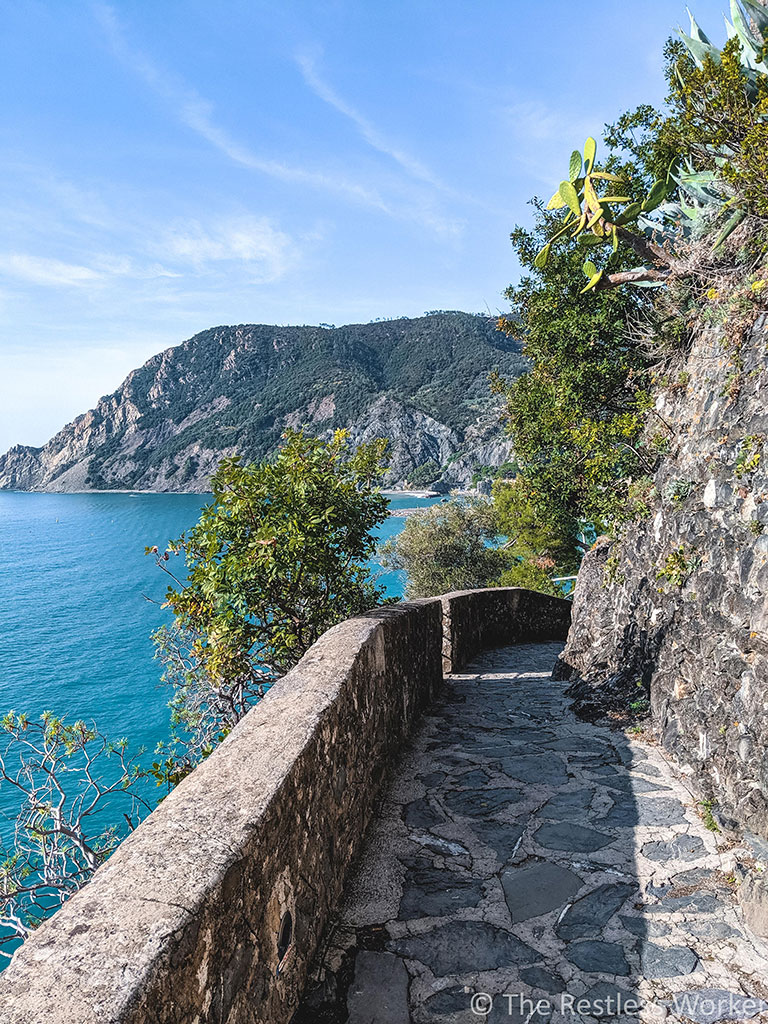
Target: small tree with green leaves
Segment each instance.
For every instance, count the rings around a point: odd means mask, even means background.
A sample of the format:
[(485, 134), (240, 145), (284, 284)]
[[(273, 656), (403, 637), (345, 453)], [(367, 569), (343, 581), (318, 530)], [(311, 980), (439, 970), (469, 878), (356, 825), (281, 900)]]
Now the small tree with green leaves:
[[(175, 694), (171, 703), (175, 738), (154, 766), (160, 780), (171, 784), (193, 767), (243, 716), (275, 678), (289, 670), (328, 627), (381, 602), (384, 590), (376, 586), (367, 560), (375, 551), (374, 529), (388, 517), (388, 503), (379, 488), (387, 442), (377, 441), (352, 449), (347, 431), (337, 431), (329, 442), (289, 430), (274, 460), (245, 466), (236, 458), (225, 460), (212, 478), (213, 499), (193, 529), (161, 553), (153, 547), (159, 566), (173, 577), (165, 599), (175, 616), (174, 625), (156, 633), (157, 650)], [(183, 553), (186, 563), (186, 579), (171, 573), (170, 558)]]
[(381, 553), (384, 566), (407, 573), (405, 588), (407, 597), (416, 598), (436, 595), (451, 591), (486, 587), (496, 580), (507, 563), (505, 555), (495, 546), (498, 536), (495, 511), (491, 503), (482, 499), (467, 497), (448, 500), (411, 514), (400, 534), (383, 545)]
[(0, 852), (0, 955), (9, 958), (14, 948), (90, 879), (92, 875), (152, 807), (142, 793), (144, 774), (137, 759), (129, 754), (126, 740), (110, 742), (93, 726), (78, 720), (71, 725), (47, 711), (38, 722), (12, 711), (0, 718), (0, 787), (15, 790), (19, 800), (11, 849)]
[[(582, 254), (577, 246), (555, 245), (544, 263), (536, 258), (556, 222), (556, 214), (537, 203), (533, 229), (518, 227), (512, 233), (512, 243), (525, 272), (519, 283), (506, 291), (513, 311), (501, 320), (501, 328), (521, 340), (532, 369), (510, 384), (495, 378), (494, 389), (504, 396), (517, 467), (514, 490), (499, 492), (496, 499), (504, 513), (504, 532), (515, 536), (526, 523), (538, 530), (523, 529), (526, 551), (520, 553), (527, 562), (552, 557), (558, 570), (573, 569), (583, 553), (583, 523), (591, 523), (599, 531), (626, 514), (627, 496), (631, 480), (650, 471), (652, 457), (643, 449), (642, 438), (649, 400), (648, 357), (627, 338), (627, 321), (650, 305), (650, 293), (640, 289), (597, 289), (583, 296)], [(610, 272), (620, 273), (629, 266), (633, 254), (622, 248), (607, 255)]]

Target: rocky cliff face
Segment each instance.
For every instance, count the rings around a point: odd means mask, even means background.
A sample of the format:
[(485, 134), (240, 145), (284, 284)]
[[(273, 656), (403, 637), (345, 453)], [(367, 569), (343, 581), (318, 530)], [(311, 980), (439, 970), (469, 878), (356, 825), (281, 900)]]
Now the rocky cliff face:
[(768, 838), (768, 566), (768, 373), (765, 366), (768, 325), (763, 314), (740, 342), (727, 338), (723, 329), (707, 329), (692, 347), (685, 370), (657, 401), (656, 413), (667, 424), (671, 449), (656, 474), (648, 516), (625, 530), (618, 542), (599, 541), (582, 566), (576, 588), (572, 631), (562, 659), (576, 678), (573, 692), (582, 711), (589, 714), (650, 695), (653, 726), (662, 744), (676, 756), (701, 799), (711, 799), (721, 824), (739, 826), (758, 837)]
[(488, 391), (488, 374), (493, 368), (512, 378), (526, 369), (518, 345), (499, 332), (492, 318), (458, 312), (336, 328), (248, 325), (214, 328), (156, 356), (131, 373), (119, 389), (65, 427), (42, 448), (16, 446), (0, 457), (0, 488), (63, 491), (115, 488), (169, 491), (204, 491), (220, 458), (237, 453), (250, 460), (272, 452), (285, 428), (303, 428), (322, 436), (339, 427), (349, 427), (356, 441), (385, 436), (390, 440), (389, 486), (405, 486), (414, 478), (421, 486), (434, 483), (441, 490), (469, 484), (477, 467), (502, 465), (510, 453)]

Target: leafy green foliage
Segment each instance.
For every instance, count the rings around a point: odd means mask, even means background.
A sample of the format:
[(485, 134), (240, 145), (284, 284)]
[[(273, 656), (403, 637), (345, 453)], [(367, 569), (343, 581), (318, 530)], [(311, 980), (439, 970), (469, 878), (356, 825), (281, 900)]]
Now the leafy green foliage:
[[(551, 235), (553, 213), (537, 206), (534, 229), (515, 228), (511, 238), (521, 264), (528, 271), (519, 284), (506, 290), (513, 309), (501, 322), (503, 328), (524, 342), (524, 351), (533, 366), (528, 374), (510, 383), (496, 379), (495, 387), (506, 397), (506, 409), (518, 470), (514, 494), (519, 513), (537, 523), (547, 538), (556, 538), (556, 565), (569, 568), (577, 562), (586, 542), (579, 539), (587, 522), (600, 532), (626, 515), (627, 490), (633, 477), (649, 471), (648, 458), (639, 446), (648, 401), (647, 358), (626, 339), (627, 318), (649, 305), (646, 293), (621, 289), (595, 291), (587, 296), (581, 296), (581, 256), (575, 247), (554, 247), (544, 267), (535, 265), (542, 241)], [(629, 254), (620, 250), (608, 256), (610, 270), (626, 269)], [(549, 539), (540, 553), (551, 551)]]
[(407, 572), (406, 596), (410, 598), (432, 596), (456, 590), (479, 588), (491, 585), (505, 568), (508, 560), (503, 552), (494, 547), (498, 534), (495, 511), (490, 502), (474, 498), (450, 499), (408, 516), (401, 534), (381, 547), (382, 562), (386, 567)]
[[(88, 881), (96, 869), (107, 859), (126, 834), (152, 809), (142, 795), (143, 772), (124, 740), (110, 742), (92, 725), (79, 720), (71, 724), (47, 711), (36, 722), (24, 714), (11, 711), (0, 718), (0, 787), (12, 788), (20, 801), (15, 820), (12, 850), (0, 850), (0, 956), (10, 956), (14, 947)], [(115, 825), (103, 825), (104, 820), (115, 821)]]
[(564, 590), (552, 580), (548, 566), (538, 561), (522, 560), (512, 561), (502, 573), (494, 584), (500, 586), (519, 587), (559, 597), (564, 597)]
[(690, 153), (700, 167), (711, 170), (731, 185), (750, 211), (760, 216), (768, 216), (768, 76), (763, 62), (758, 65), (740, 37), (735, 35), (719, 50), (709, 44), (695, 62), (680, 60), (674, 65), (674, 75), (671, 80), (671, 102), (673, 110), (669, 131), (676, 133), (680, 148)]
[[(631, 195), (614, 193), (625, 191), (626, 182), (621, 176), (595, 167), (597, 144), (591, 136), (585, 143), (583, 160), (578, 150), (572, 154), (569, 168), (571, 180), (563, 181), (547, 205), (547, 210), (566, 209), (565, 217), (535, 257), (534, 267), (544, 270), (554, 243), (564, 236), (577, 241), (587, 249), (609, 243), (613, 252), (618, 251), (620, 243), (627, 244), (635, 251), (646, 257), (652, 265), (644, 269), (645, 273), (630, 280), (648, 281), (662, 279), (663, 275), (653, 265), (666, 262), (666, 254), (624, 226), (636, 222), (641, 215), (649, 213), (661, 205), (670, 190), (666, 177), (655, 182), (645, 196), (634, 201)], [(598, 269), (588, 258), (581, 266), (587, 281), (582, 293), (612, 283), (611, 278), (605, 276), (605, 268)], [(622, 206), (626, 207), (620, 212), (613, 209)]]
[(656, 576), (658, 580), (667, 582), (674, 587), (682, 588), (687, 583), (691, 576), (699, 567), (700, 559), (686, 550), (685, 546), (681, 545), (669, 552), (661, 566), (657, 569)]
[(535, 570), (531, 576), (541, 582), (544, 576), (569, 575), (578, 568), (577, 552), (580, 545), (580, 535), (576, 522), (570, 518), (559, 521), (551, 519), (543, 520), (531, 499), (523, 476), (513, 480), (497, 480), (493, 487), (493, 499), (498, 533), (506, 538), (504, 551), (519, 563), (505, 570), (504, 585), (525, 585), (511, 582), (512, 578), (523, 579), (526, 567)]
[(125, 476), (127, 424), (116, 426), (89, 461), (89, 485), (100, 488), (133, 486), (150, 468), (172, 463), (178, 467), (172, 482), (183, 488), (198, 468), (186, 459), (191, 448), (205, 453), (237, 453), (246, 461), (262, 460), (276, 450), (286, 424), (300, 426), (311, 434), (347, 426), (365, 412), (375, 398), (384, 393), (460, 431), (476, 420), (479, 411), (488, 405), (487, 377), (492, 369), (513, 377), (526, 368), (518, 346), (496, 329), (493, 317), (442, 312), (427, 316), (334, 328), (251, 325), (213, 328), (152, 359), (129, 377), (117, 397), (139, 410), (138, 428), (146, 431), (144, 443), (130, 450), (130, 472)]
[(562, 554), (569, 567), (574, 562), (559, 538), (553, 538), (537, 523), (531, 512), (523, 522), (513, 501), (514, 485), (498, 482), (494, 487), (494, 501), (463, 496), (449, 499), (409, 516), (402, 532), (383, 546), (381, 552), (384, 566), (407, 572), (406, 593), (409, 598), (433, 596), (452, 591), (493, 586), (517, 586), (562, 596), (562, 589), (550, 579), (557, 563), (550, 552)]
[(187, 574), (183, 582), (174, 575), (165, 599), (175, 616), (174, 628), (157, 633), (158, 652), (166, 670), (166, 681), (174, 686), (173, 725), (180, 735), (154, 766), (159, 781), (172, 783), (209, 753), (277, 676), (292, 667), (323, 632), (332, 625), (379, 603), (383, 596), (365, 562), (376, 549), (372, 531), (387, 518), (387, 501), (377, 489), (387, 442), (376, 441), (352, 450), (346, 431), (337, 431), (329, 443), (290, 430), (273, 461), (244, 465), (236, 458), (224, 460), (212, 479), (213, 500), (203, 511), (197, 526), (163, 552), (149, 548), (167, 573), (171, 557), (184, 552)]
[(409, 478), (410, 485), (415, 488), (425, 487), (432, 483), (440, 476), (441, 468), (439, 464), (433, 459), (422, 464), (412, 471)]

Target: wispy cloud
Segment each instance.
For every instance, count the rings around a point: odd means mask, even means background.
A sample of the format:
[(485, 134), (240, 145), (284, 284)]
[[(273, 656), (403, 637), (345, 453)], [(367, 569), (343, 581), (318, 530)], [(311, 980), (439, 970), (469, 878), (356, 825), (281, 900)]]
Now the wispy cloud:
[(556, 109), (538, 100), (521, 99), (505, 106), (502, 111), (506, 134), (514, 144), (513, 155), (515, 162), (529, 174), (534, 181), (553, 191), (567, 169), (567, 152), (565, 168), (563, 164), (564, 152), (570, 147), (579, 148), (590, 134), (598, 136), (604, 120), (597, 113), (594, 117), (585, 116), (582, 112), (570, 111), (566, 108)]
[[(517, 133), (532, 141), (543, 142), (555, 141), (560, 144), (572, 138), (583, 141), (585, 134), (594, 133), (596, 129), (596, 121), (582, 115), (571, 116), (568, 110), (554, 109), (539, 100), (526, 100), (513, 103), (505, 109)], [(602, 124), (598, 117), (597, 128)]]
[(31, 284), (47, 286), (63, 286), (67, 287), (89, 285), (102, 278), (103, 274), (91, 267), (75, 264), (53, 259), (15, 252), (0, 253), (0, 271), (11, 277)]
[(389, 208), (377, 191), (338, 175), (310, 169), (263, 157), (247, 145), (239, 141), (214, 119), (214, 105), (177, 77), (163, 69), (143, 53), (129, 45), (116, 11), (108, 5), (96, 4), (94, 10), (115, 55), (165, 101), (178, 119), (236, 164), (280, 180), (302, 184), (340, 194), (351, 200), (388, 212)]
[(151, 280), (161, 278), (180, 277), (180, 273), (160, 263), (107, 253), (93, 253), (88, 256), (88, 263), (73, 263), (28, 252), (0, 252), (0, 272), (10, 279), (37, 286), (63, 288), (97, 285), (113, 279)]
[(194, 219), (171, 225), (157, 233), (157, 239), (148, 249), (133, 256), (96, 252), (89, 255), (86, 262), (78, 263), (18, 251), (0, 252), (0, 272), (10, 279), (36, 286), (67, 288), (96, 285), (117, 279), (150, 280), (162, 278), (182, 278), (192, 274), (207, 273), (228, 262), (239, 267), (253, 283), (270, 283), (280, 279), (300, 258), (300, 247), (293, 238), (264, 218), (242, 217), (205, 226)]
[[(321, 81), (308, 58), (302, 70), (308, 83), (323, 99), (352, 120), (368, 143), (395, 161), (411, 177), (410, 188), (389, 183), (390, 197), (373, 185), (353, 180), (336, 169), (326, 170), (302, 166), (265, 156), (236, 137), (218, 122), (213, 104), (180, 78), (161, 67), (145, 54), (128, 43), (124, 29), (114, 7), (98, 2), (93, 9), (115, 56), (163, 100), (176, 118), (235, 164), (284, 182), (305, 186), (339, 196), (347, 201), (376, 210), (395, 219), (418, 224), (442, 237), (456, 237), (463, 228), (455, 216), (447, 216), (433, 203), (434, 191), (455, 194), (418, 160), (388, 142), (378, 130)], [(426, 194), (424, 189), (417, 195), (412, 194), (416, 184), (429, 186), (433, 196)]]
[(229, 261), (237, 261), (245, 265), (252, 280), (262, 283), (270, 283), (282, 277), (297, 257), (297, 246), (290, 236), (277, 228), (265, 218), (252, 218), (246, 217), (207, 227), (194, 220), (170, 229), (160, 241), (160, 254), (172, 263), (191, 264), (200, 271), (209, 265)]
[(312, 56), (306, 53), (301, 53), (296, 56), (296, 60), (306, 84), (320, 99), (348, 119), (355, 125), (363, 139), (373, 148), (392, 159), (411, 176), (442, 191), (451, 191), (425, 164), (387, 139), (383, 133), (367, 118), (358, 111), (324, 80), (318, 71), (316, 62)]

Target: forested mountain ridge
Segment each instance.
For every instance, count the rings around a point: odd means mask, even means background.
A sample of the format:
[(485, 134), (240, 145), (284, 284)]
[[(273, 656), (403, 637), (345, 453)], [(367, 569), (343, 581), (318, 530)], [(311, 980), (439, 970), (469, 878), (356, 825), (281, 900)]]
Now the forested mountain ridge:
[(319, 434), (338, 427), (349, 427), (355, 439), (383, 436), (390, 438), (391, 467), (386, 482), (395, 486), (415, 481), (419, 486), (440, 479), (445, 487), (468, 483), (478, 466), (502, 464), (509, 452), (488, 387), (488, 373), (494, 369), (514, 378), (527, 368), (518, 344), (497, 330), (495, 318), (455, 312), (332, 328), (247, 325), (214, 327), (158, 354), (130, 374), (119, 388), (65, 427), (42, 448), (16, 445), (0, 458), (0, 487), (8, 489), (66, 491), (109, 489), (199, 491), (207, 489), (209, 476), (222, 456), (237, 453), (250, 460), (272, 452), (286, 427), (303, 428)]

